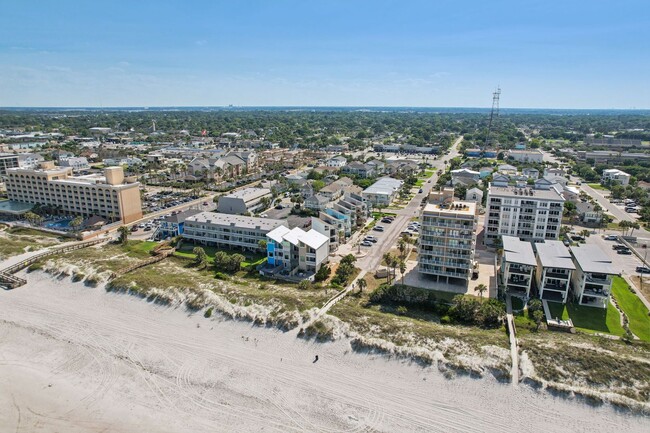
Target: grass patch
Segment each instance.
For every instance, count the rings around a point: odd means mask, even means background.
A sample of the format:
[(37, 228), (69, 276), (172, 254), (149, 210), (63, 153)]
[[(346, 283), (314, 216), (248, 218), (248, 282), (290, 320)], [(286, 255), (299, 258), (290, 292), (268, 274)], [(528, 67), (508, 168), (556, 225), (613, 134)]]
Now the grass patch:
[(36, 251), (45, 248), (57, 245), (67, 239), (58, 235), (30, 228), (18, 227), (12, 227), (8, 228), (5, 226), (0, 232), (0, 259), (5, 259), (12, 256), (19, 255), (27, 251)]
[(620, 307), (625, 313), (629, 320), (629, 327), (632, 332), (642, 340), (646, 341), (650, 341), (650, 319), (649, 312), (644, 303), (640, 300), (636, 294), (631, 291), (629, 286), (623, 278), (616, 276), (613, 281), (612, 291)]
[(604, 333), (621, 336), (625, 333), (620, 321), (620, 315), (614, 306), (609, 303), (606, 309), (594, 307), (577, 305), (577, 303), (569, 303), (565, 305), (553, 302), (548, 302), (549, 308), (553, 319), (557, 317), (564, 320), (571, 319), (575, 328), (588, 333)]
[(247, 259), (242, 264), (243, 268), (254, 266), (262, 263), (266, 258), (266, 254), (259, 252), (244, 252), (240, 250), (232, 250), (219, 248), (211, 246), (204, 246), (184, 242), (181, 248), (174, 253), (175, 256), (182, 258), (193, 260), (196, 256), (192, 251), (196, 246), (203, 248), (207, 256), (207, 260), (208, 264), (213, 264), (215, 255), (218, 251), (223, 251), (229, 254), (235, 253), (244, 255)]
[(588, 183), (588, 186), (596, 190), (609, 191), (609, 190), (600, 184), (598, 183)]

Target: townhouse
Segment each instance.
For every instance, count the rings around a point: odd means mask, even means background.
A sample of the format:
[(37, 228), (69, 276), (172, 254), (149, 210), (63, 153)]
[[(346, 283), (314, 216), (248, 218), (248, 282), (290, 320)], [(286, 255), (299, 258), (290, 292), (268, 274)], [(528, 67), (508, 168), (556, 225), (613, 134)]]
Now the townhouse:
[(298, 227), (291, 229), (285, 226), (280, 226), (267, 233), (267, 267), (263, 272), (267, 274), (271, 273), (276, 276), (283, 277), (298, 276), (301, 280), (305, 279), (313, 281), (315, 273), (319, 270), (322, 265), (328, 261), (329, 251), (329, 238), (312, 229), (306, 232)]
[(538, 294), (540, 299), (550, 301), (563, 303), (567, 302), (572, 274), (576, 269), (571, 254), (565, 245), (561, 241), (553, 240), (547, 240), (542, 243), (535, 243), (537, 268), (536, 269), (536, 283)]
[(502, 235), (503, 249), (501, 260), (500, 272), (502, 283), (508, 293), (525, 299), (529, 299), (537, 261), (531, 243), (522, 241), (517, 237)]
[(578, 247), (572, 247), (570, 251), (575, 266), (575, 270), (572, 274), (571, 280), (572, 292), (574, 298), (580, 305), (591, 306), (601, 308), (607, 308), (612, 287), (613, 277), (618, 274), (613, 265), (611, 260), (608, 255), (595, 245), (585, 245)]

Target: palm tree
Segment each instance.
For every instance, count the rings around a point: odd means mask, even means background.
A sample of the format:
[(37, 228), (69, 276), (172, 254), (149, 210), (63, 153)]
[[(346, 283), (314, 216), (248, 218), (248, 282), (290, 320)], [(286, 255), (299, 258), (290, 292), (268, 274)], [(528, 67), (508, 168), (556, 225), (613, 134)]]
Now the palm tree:
[(359, 293), (360, 295), (367, 286), (367, 283), (365, 279), (363, 278), (361, 278), (357, 280), (357, 283), (356, 283), (359, 290)]
[(404, 285), (404, 277), (406, 270), (406, 264), (404, 260), (400, 258), (399, 263), (399, 267), (402, 278), (402, 285)]
[(632, 236), (635, 229), (640, 229), (640, 226), (638, 222), (631, 222), (629, 226), (632, 230), (631, 231), (630, 236)]
[(482, 299), (483, 297), (483, 293), (488, 290), (486, 285), (481, 283), (475, 289), (475, 291), (479, 292), (480, 298)]
[(400, 252), (400, 257), (402, 257), (404, 259), (406, 255), (406, 242), (404, 238), (402, 236), (398, 241), (398, 248)]
[(388, 252), (383, 255), (383, 259), (386, 264), (387, 272), (387, 284), (391, 285), (390, 284), (390, 266), (392, 262), (392, 255)]
[(630, 228), (630, 222), (626, 220), (622, 220), (624, 221), (620, 221), (618, 225), (619, 227), (622, 231), (622, 235), (625, 236), (628, 228)]
[(124, 245), (128, 242), (129, 228), (126, 226), (120, 226), (118, 229), (118, 235), (119, 233), (118, 241), (120, 244)]

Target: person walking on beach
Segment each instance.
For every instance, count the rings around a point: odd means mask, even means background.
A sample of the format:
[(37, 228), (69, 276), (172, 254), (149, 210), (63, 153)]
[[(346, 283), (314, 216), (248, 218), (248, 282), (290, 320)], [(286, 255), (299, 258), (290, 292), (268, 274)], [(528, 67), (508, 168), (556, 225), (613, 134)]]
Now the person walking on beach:
[(313, 362), (315, 363), (316, 362), (319, 360), (319, 356), (317, 355), (315, 355), (315, 358)]

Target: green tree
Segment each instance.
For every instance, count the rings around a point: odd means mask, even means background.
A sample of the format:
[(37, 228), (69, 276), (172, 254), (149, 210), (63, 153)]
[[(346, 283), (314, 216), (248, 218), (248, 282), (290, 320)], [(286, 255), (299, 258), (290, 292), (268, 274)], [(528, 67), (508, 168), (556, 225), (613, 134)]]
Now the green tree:
[(361, 294), (366, 287), (367, 287), (367, 283), (365, 279), (363, 278), (359, 278), (356, 283), (357, 287), (359, 291), (358, 293)]
[(128, 237), (130, 232), (128, 227), (126, 226), (120, 226), (118, 229), (118, 241), (121, 245), (125, 245), (128, 241)]
[(301, 290), (307, 290), (311, 288), (311, 283), (310, 281), (305, 279), (306, 280), (301, 280), (298, 285), (298, 288)]
[(71, 228), (75, 231), (76, 231), (82, 226), (84, 221), (83, 217), (79, 216), (78, 216), (71, 220), (69, 224)]
[(206, 263), (207, 259), (207, 255), (205, 251), (202, 247), (196, 246), (198, 247), (194, 247), (192, 251), (195, 256), (193, 262), (196, 266), (200, 267), (204, 267)]
[(258, 248), (262, 251), (266, 251), (267, 249), (267, 241), (263, 239), (262, 239), (258, 241)]
[(402, 285), (404, 285), (404, 276), (407, 268), (406, 265), (405, 261), (402, 259), (400, 259), (399, 262), (399, 269), (401, 274), (402, 280)]
[(329, 265), (323, 264), (316, 273), (314, 278), (316, 282), (321, 282), (327, 280), (331, 274), (331, 269)]

